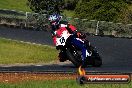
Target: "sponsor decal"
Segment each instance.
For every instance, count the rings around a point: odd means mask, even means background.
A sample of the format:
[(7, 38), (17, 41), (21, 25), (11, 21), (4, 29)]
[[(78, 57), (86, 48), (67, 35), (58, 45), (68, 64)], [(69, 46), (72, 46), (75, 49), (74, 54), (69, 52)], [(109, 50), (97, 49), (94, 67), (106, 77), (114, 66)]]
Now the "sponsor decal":
[(109, 73), (111, 74), (105, 73), (98, 73), (90, 74), (86, 74), (86, 72), (84, 68), (81, 68), (81, 65), (78, 70), (79, 74), (77, 78), (77, 82), (80, 84), (91, 83), (129, 83), (131, 80), (130, 74), (118, 73)]

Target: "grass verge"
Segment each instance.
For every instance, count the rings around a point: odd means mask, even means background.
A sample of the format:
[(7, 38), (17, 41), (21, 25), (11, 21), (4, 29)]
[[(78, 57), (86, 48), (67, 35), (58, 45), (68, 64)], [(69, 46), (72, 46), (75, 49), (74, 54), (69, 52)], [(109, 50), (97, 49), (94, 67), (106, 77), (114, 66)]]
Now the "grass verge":
[(24, 43), (19, 42), (15, 41), (8, 40), (0, 38), (0, 64), (10, 64), (23, 63), (21, 64), (30, 63), (45, 63), (50, 62), (57, 59), (57, 54), (58, 54), (56, 49), (54, 47), (42, 45), (36, 45)]
[(0, 0), (0, 8), (3, 9), (17, 10), (19, 11), (30, 12), (32, 10), (27, 6), (26, 2), (27, 4), (28, 0)]
[(11, 83), (13, 84), (9, 83), (0, 83), (0, 88), (132, 88), (132, 82), (131, 82), (128, 84), (89, 84), (81, 85), (77, 84), (75, 80), (50, 80), (46, 81), (30, 81), (19, 83), (13, 83), (15, 84)]

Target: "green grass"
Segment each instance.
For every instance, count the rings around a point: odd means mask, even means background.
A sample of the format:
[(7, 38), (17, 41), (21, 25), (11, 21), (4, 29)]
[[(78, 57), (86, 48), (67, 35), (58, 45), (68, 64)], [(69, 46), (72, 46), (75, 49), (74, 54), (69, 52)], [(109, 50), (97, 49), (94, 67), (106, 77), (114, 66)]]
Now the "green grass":
[(14, 83), (10, 84), (12, 83), (2, 83), (0, 84), (0, 88), (132, 88), (132, 82), (128, 84), (89, 84), (81, 85), (77, 84), (75, 80), (55, 80), (49, 81), (50, 80), (46, 81), (30, 81), (19, 83), (12, 84)]
[(28, 4), (26, 4), (28, 0), (0, 0), (0, 8), (3, 9), (17, 10), (19, 11), (30, 12), (32, 10), (26, 5)]
[(0, 64), (8, 64), (23, 63), (21, 64), (28, 63), (26, 64), (31, 63), (45, 63), (50, 62), (57, 59), (58, 52), (57, 51), (54, 47), (48, 46), (46, 46), (42, 45), (44, 46), (30, 44), (22, 43), (14, 41), (4, 39), (0, 38)]

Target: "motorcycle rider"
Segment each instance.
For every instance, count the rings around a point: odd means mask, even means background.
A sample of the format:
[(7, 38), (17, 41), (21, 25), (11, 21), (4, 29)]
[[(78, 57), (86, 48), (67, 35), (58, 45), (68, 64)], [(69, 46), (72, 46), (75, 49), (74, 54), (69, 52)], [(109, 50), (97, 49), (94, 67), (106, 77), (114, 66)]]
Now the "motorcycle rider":
[[(60, 29), (68, 30), (69, 33), (74, 35), (77, 37), (70, 37), (72, 38), (70, 42), (75, 46), (76, 46), (81, 49), (82, 53), (82, 59), (84, 63), (86, 57), (91, 55), (90, 54), (89, 52), (88, 52), (84, 43), (85, 42), (81, 40), (84, 39), (86, 36), (83, 34), (79, 32), (78, 33), (76, 27), (71, 24), (70, 25), (67, 21), (63, 21), (61, 20), (62, 18), (63, 17), (58, 14), (53, 14), (51, 15), (50, 15), (48, 19), (50, 22), (51, 27), (52, 31), (51, 30), (52, 36), (52, 38), (55, 45), (56, 45), (56, 39), (58, 35), (59, 36), (60, 36), (62, 32), (59, 32), (59, 28)], [(60, 51), (59, 56), (58, 55), (60, 62), (63, 62), (67, 60), (65, 51), (61, 50), (63, 51)], [(56, 46), (56, 50), (58, 47)]]

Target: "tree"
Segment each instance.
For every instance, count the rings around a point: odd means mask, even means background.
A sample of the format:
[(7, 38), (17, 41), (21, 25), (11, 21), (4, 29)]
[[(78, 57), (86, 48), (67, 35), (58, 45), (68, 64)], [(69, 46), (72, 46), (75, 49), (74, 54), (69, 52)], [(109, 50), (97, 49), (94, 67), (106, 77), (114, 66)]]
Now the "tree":
[(65, 0), (65, 4), (64, 9), (70, 10), (74, 10), (76, 7), (76, 5), (79, 0)]
[(76, 8), (76, 5), (79, 0), (28, 0), (28, 4), (32, 10), (33, 11), (38, 13), (39, 12), (52, 13), (57, 12), (58, 13), (62, 12), (62, 9), (73, 10)]
[(28, 4), (33, 11), (38, 13), (41, 12), (49, 14), (54, 13), (60, 13), (61, 11), (62, 6), (63, 8), (64, 2), (63, 0), (28, 0)]
[(112, 21), (118, 21), (118, 18), (122, 15), (119, 15), (125, 13), (122, 11), (126, 11), (127, 9), (127, 3), (123, 0), (80, 0), (80, 1), (77, 5), (75, 9), (75, 13), (76, 15), (74, 16), (81, 18), (86, 18), (90, 20), (93, 19), (97, 20)]

